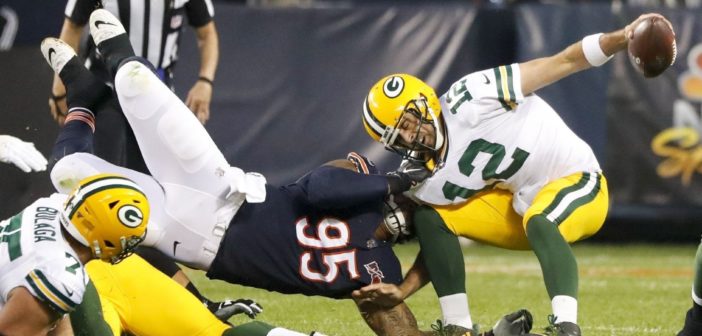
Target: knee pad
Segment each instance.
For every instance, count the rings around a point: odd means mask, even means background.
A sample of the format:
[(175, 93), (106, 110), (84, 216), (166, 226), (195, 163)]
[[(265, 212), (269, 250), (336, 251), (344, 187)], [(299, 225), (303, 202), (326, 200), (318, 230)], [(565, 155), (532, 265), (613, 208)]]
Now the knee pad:
[[(185, 170), (191, 173), (196, 172), (206, 164), (211, 154), (218, 149), (207, 133), (204, 128), (200, 127), (199, 122), (189, 110), (185, 111), (174, 111), (164, 114), (158, 122), (157, 128), (157, 132), (162, 141), (177, 158)], [(176, 106), (168, 106), (168, 108), (176, 109), (180, 108), (187, 109), (187, 107), (174, 104)], [(198, 123), (194, 128), (193, 123)]]
[(115, 89), (124, 113), (135, 117), (142, 120), (151, 117), (157, 110), (160, 105), (161, 99), (158, 99), (158, 95), (151, 92), (158, 90), (158, 85), (163, 85), (153, 72), (145, 65), (137, 61), (130, 61), (120, 67), (115, 77)]
[(100, 173), (100, 172), (90, 161), (93, 159), (102, 160), (90, 154), (86, 153), (76, 153), (64, 157), (57, 162), (51, 171), (50, 175), (52, 183), (57, 191), (64, 194), (70, 193), (78, 184), (84, 178)]

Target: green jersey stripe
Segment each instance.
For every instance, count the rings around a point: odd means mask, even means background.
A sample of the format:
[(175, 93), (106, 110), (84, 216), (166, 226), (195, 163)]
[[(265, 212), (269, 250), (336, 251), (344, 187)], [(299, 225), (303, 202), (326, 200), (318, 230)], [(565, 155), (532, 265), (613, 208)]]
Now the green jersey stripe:
[(49, 290), (69, 307), (74, 307), (78, 305), (78, 303), (73, 301), (69, 297), (65, 296), (62, 292), (53, 286), (52, 284), (45, 276), (40, 270), (34, 270), (34, 272), (40, 280)]
[(503, 79), (500, 72), (500, 67), (498, 67), (493, 69), (496, 80), (496, 84), (495, 82), (497, 88), (498, 100), (504, 109), (509, 110), (510, 110), (510, 106), (507, 103), (504, 96), (503, 83), (502, 84)]
[(558, 225), (563, 221), (574, 211), (579, 207), (592, 201), (596, 196), (600, 189), (601, 175), (597, 173), (590, 173), (584, 172), (577, 183), (563, 189), (559, 192), (551, 203), (543, 212), (547, 217), (551, 221)]
[(58, 305), (46, 296), (43, 291), (39, 288), (30, 275), (26, 275), (25, 279), (29, 285), (33, 288), (34, 292), (38, 295), (41, 301), (46, 303), (55, 311), (62, 315), (70, 312)]

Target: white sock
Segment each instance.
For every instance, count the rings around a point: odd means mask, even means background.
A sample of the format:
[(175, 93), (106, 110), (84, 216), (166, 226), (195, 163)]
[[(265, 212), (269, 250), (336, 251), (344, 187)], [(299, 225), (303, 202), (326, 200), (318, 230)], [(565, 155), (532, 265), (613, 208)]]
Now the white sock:
[(304, 334), (279, 327), (276, 327), (268, 332), (266, 336), (309, 336), (306, 334)]
[(577, 324), (577, 314), (578, 306), (577, 299), (569, 296), (561, 295), (556, 295), (552, 300), (552, 307), (553, 313), (556, 318), (556, 323), (565, 322), (569, 322)]
[(695, 293), (694, 288), (694, 284), (691, 293), (693, 301), (698, 305), (702, 306), (702, 298), (701, 298)]
[(441, 297), (440, 296), (439, 300), (443, 315), (444, 324), (448, 325), (450, 324), (460, 326), (471, 329), (473, 328), (473, 323), (469, 311), (467, 294), (463, 293), (459, 293)]

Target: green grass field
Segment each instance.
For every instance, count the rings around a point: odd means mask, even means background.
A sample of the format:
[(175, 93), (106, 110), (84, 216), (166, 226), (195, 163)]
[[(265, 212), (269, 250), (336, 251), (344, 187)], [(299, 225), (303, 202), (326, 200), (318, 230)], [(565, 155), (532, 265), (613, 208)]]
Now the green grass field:
[[(621, 245), (577, 244), (573, 247), (578, 260), (580, 274), (579, 321), (585, 335), (594, 336), (614, 335), (618, 336), (673, 335), (681, 328), (685, 313), (691, 304), (690, 293), (693, 271), (692, 266), (697, 246), (649, 245)], [(552, 310), (543, 284), (539, 266), (533, 253), (509, 251), (480, 245), (472, 245), (464, 248), (468, 275), (467, 284), (473, 320), (487, 328), (505, 313), (523, 307), (528, 308), (535, 316), (535, 330), (540, 330), (547, 325), (547, 316)], [(194, 282), (207, 295), (215, 299), (241, 297), (253, 298), (263, 305), (264, 311), (258, 319), (269, 323), (305, 332), (317, 330), (330, 335), (351, 336), (372, 334), (359, 315), (352, 300), (335, 300), (297, 295), (286, 295), (206, 280), (201, 272), (190, 272)], [(431, 286), (427, 286), (408, 300), (408, 304), (416, 316), (421, 328), (430, 330), (430, 324), (441, 316), (437, 298)], [(405, 270), (411, 266), (418, 248), (417, 244), (407, 244), (394, 248)], [(236, 324), (247, 321), (245, 317), (236, 317), (230, 321)]]

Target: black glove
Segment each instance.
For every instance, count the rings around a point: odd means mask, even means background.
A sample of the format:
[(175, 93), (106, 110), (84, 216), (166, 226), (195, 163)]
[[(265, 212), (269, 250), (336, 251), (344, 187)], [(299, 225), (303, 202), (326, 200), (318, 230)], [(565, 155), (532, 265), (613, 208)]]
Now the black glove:
[(263, 308), (259, 304), (252, 300), (248, 299), (239, 299), (235, 300), (225, 300), (221, 302), (213, 302), (208, 304), (208, 308), (222, 321), (227, 321), (231, 316), (243, 313), (250, 318), (255, 319), (256, 315), (262, 312)]
[(521, 309), (513, 313), (504, 316), (498, 321), (490, 332), (485, 335), (504, 336), (515, 336), (527, 334), (532, 328), (533, 322), (533, 318), (530, 312), (525, 309)]
[(392, 194), (403, 192), (408, 190), (412, 187), (422, 182), (426, 179), (431, 176), (431, 171), (429, 171), (423, 163), (410, 160), (403, 160), (399, 168), (395, 171), (387, 174), (391, 177), (395, 178), (389, 178), (389, 193)]

